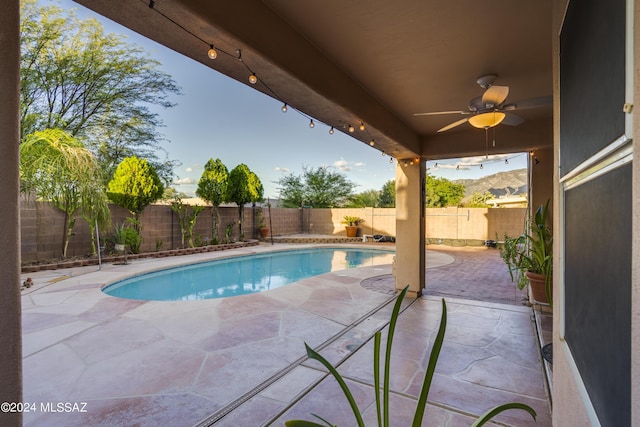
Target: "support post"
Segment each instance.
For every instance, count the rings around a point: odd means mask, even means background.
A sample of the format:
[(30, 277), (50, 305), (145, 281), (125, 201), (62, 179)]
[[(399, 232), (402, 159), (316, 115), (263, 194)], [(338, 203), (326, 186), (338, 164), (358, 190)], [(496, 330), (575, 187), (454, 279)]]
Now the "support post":
[(398, 290), (403, 289), (408, 283), (409, 287), (407, 295), (415, 298), (420, 296), (425, 286), (425, 190), (426, 161), (413, 159), (408, 161), (399, 160), (396, 170), (396, 256), (394, 266), (395, 286)]
[[(0, 16), (0, 90), (2, 102), (0, 102), (0, 183), (3, 202), (0, 205), (0, 240), (5, 248), (0, 259), (0, 267), (3, 277), (0, 283), (0, 334), (2, 341), (0, 348), (0, 402), (22, 402), (22, 353), (20, 283), (20, 208), (19, 185), (19, 134), (20, 42), (20, 0), (8, 0), (3, 3), (3, 10)], [(22, 416), (20, 412), (0, 413), (0, 426), (18, 426), (22, 424)]]

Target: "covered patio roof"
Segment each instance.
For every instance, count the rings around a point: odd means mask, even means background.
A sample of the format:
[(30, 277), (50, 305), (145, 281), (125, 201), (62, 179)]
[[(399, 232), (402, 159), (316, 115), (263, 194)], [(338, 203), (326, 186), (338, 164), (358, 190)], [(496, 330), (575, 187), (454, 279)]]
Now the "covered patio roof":
[[(459, 113), (420, 115), (415, 113), (451, 111), (467, 111), (470, 101), (485, 91), (476, 81), (480, 76), (495, 74), (495, 86), (508, 86), (507, 111), (525, 120), (515, 127), (501, 124), (494, 128), (496, 144), (489, 144), (489, 154), (525, 151), (552, 146), (552, 76), (551, 3), (532, 0), (514, 2), (507, 0), (461, 0), (453, 2), (438, 0), (401, 0), (390, 2), (384, 0), (320, 1), (255, 0), (207, 2), (195, 0), (75, 0), (80, 4), (234, 79), (249, 85), (248, 77), (253, 71), (259, 80), (252, 87), (304, 113), (316, 122), (346, 133), (398, 159), (420, 156), (429, 159), (436, 159), (486, 154), (485, 131), (466, 123), (444, 132), (437, 131), (451, 122), (470, 117)], [(206, 56), (211, 44), (219, 53), (214, 61)], [(349, 124), (356, 128), (349, 134)]]

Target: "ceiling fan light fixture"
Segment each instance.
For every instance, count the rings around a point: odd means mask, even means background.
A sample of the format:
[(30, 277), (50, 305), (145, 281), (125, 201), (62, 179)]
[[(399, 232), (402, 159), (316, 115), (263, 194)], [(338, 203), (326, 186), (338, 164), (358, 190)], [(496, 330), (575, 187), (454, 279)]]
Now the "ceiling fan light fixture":
[(495, 126), (499, 124), (503, 121), (506, 116), (503, 112), (496, 111), (494, 112), (490, 112), (478, 114), (471, 117), (468, 120), (471, 125), (477, 128), (490, 128)]

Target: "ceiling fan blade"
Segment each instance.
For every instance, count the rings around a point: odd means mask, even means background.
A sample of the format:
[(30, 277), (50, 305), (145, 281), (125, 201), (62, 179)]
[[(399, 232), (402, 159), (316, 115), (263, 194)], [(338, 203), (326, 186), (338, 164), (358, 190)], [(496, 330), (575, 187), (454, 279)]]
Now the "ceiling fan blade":
[(517, 115), (510, 113), (505, 113), (505, 117), (502, 121), (501, 124), (505, 124), (511, 126), (516, 126), (522, 124), (525, 120), (521, 117)]
[(412, 114), (415, 116), (437, 115), (456, 114), (469, 114), (469, 112), (466, 112), (458, 110), (459, 111), (443, 111), (435, 112), (417, 113)]
[(515, 103), (517, 110), (523, 109), (527, 109), (543, 107), (552, 105), (553, 100), (553, 96), (543, 96), (545, 97), (532, 98)]
[(437, 131), (438, 133), (443, 132), (463, 124), (468, 121), (468, 118), (464, 118), (464, 119), (459, 120), (448, 125), (442, 128)]
[(482, 102), (486, 107), (492, 108), (497, 106), (503, 103), (507, 97), (509, 93), (509, 86), (490, 86), (484, 93), (482, 97)]

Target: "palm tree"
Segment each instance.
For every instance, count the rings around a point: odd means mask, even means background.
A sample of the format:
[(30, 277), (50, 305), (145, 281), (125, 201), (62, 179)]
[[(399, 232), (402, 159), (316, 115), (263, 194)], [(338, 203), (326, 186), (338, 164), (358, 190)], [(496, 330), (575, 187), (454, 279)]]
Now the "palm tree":
[[(100, 210), (99, 222), (108, 221), (108, 209), (103, 189), (95, 184), (100, 182), (100, 170), (93, 154), (78, 140), (61, 129), (47, 129), (28, 135), (20, 146), (20, 158), (21, 192), (33, 194), (39, 199), (50, 202), (54, 206), (63, 211), (65, 216), (63, 230), (62, 257), (66, 259), (69, 240), (72, 235), (76, 219), (75, 214), (79, 211), (85, 216), (90, 211)], [(90, 215), (85, 217), (98, 218)]]

